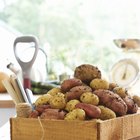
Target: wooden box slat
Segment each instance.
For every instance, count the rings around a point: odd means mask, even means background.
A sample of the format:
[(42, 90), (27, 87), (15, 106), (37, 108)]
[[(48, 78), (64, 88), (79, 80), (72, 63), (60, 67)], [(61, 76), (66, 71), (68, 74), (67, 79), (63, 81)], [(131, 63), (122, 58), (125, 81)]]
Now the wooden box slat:
[(97, 125), (96, 120), (94, 121), (71, 121), (66, 122), (68, 121), (48, 120), (41, 120), (41, 123), (44, 129), (44, 135), (42, 129), (38, 119), (19, 118), (12, 118), (10, 119), (11, 129), (11, 139), (14, 140), (32, 140), (30, 139), (37, 140), (41, 140), (42, 136), (43, 137), (45, 138), (42, 140), (86, 140), (96, 140), (97, 138)]
[[(10, 118), (10, 120), (11, 140), (63, 140), (126, 140), (131, 139), (136, 140), (140, 140), (140, 112), (139, 110), (137, 114), (127, 115), (123, 117), (119, 117), (117, 118), (104, 121), (99, 120), (85, 121), (74, 121), (54, 120), (50, 120), (40, 119), (40, 122), (39, 119), (19, 118)], [(41, 120), (41, 125), (40, 123)]]

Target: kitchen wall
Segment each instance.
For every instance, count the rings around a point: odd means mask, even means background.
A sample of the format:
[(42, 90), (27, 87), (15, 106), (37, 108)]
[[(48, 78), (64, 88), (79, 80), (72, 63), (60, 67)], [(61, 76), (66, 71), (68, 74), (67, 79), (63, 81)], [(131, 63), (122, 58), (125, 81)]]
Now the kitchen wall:
[(15, 108), (0, 108), (0, 127), (2, 127), (5, 123), (9, 121), (10, 117), (14, 117), (16, 114)]

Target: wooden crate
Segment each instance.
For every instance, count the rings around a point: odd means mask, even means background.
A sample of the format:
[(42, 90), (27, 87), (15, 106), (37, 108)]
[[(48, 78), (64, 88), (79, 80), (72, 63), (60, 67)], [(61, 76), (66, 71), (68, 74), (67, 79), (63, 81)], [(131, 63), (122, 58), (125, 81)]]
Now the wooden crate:
[(104, 121), (97, 120), (87, 121), (73, 121), (53, 120), (44, 120), (24, 118), (10, 118), (10, 120), (11, 140), (126, 140), (131, 139), (140, 140), (140, 112), (139, 110), (137, 114), (127, 115), (123, 117), (119, 117), (115, 119), (112, 119)]

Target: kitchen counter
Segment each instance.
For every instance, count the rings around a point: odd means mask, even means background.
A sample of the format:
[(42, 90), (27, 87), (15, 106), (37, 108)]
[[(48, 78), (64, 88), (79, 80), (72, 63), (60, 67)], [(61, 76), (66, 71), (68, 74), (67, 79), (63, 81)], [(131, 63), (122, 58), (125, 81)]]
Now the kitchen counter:
[(11, 97), (8, 93), (1, 93), (0, 96), (0, 108), (14, 108), (15, 106), (15, 105)]
[(1, 127), (0, 128), (0, 133), (1, 131), (0, 136), (0, 140), (10, 140), (10, 125), (9, 120), (6, 124)]
[[(3, 112), (3, 115), (1, 117), (2, 121), (1, 119), (0, 126), (0, 132), (3, 132), (1, 133), (0, 134), (0, 140), (10, 140), (10, 125), (9, 121), (10, 117), (14, 117), (16, 113), (15, 112), (15, 105), (11, 97), (8, 93), (1, 93), (0, 96), (0, 112)], [(35, 100), (36, 98), (40, 96), (38, 95), (34, 95), (35, 96), (33, 96)]]
[[(11, 117), (15, 116), (16, 112), (15, 107), (15, 105), (11, 97), (8, 93), (1, 93), (0, 96), (0, 114), (2, 114), (1, 118), (0, 116), (1, 120), (0, 123), (0, 127), (1, 127), (7, 123), (10, 117)], [(34, 95), (33, 97), (35, 98), (32, 100), (34, 100), (40, 95)]]
[[(15, 105), (11, 97), (8, 93), (1, 93), (0, 96), (0, 108), (14, 108), (15, 106)], [(34, 95), (34, 100), (40, 96), (41, 95)]]

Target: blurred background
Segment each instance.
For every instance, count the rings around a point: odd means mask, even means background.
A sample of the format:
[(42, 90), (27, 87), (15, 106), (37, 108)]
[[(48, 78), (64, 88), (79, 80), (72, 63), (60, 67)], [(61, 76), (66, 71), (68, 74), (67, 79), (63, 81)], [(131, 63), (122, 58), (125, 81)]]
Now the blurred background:
[(16, 37), (20, 35), (34, 35), (38, 37), (40, 46), (45, 52), (47, 56), (47, 67), (45, 64), (46, 60), (42, 61), (36, 62), (38, 67), (45, 65), (48, 70), (48, 75), (45, 75), (45, 70), (42, 71), (46, 77), (46, 79), (56, 79), (58, 75), (66, 72), (71, 75), (75, 67), (83, 63), (89, 63), (99, 67), (104, 73), (108, 77), (109, 72), (111, 67), (115, 63), (120, 59), (126, 57), (133, 57), (132, 54), (127, 54), (123, 52), (114, 44), (113, 39), (120, 38), (140, 38), (140, 10), (139, 6), (140, 2), (139, 0), (99, 0), (75, 0), (30, 0), (23, 0), (25, 1), (17, 0), (1, 0), (0, 3), (0, 64), (0, 70), (10, 72), (6, 67), (7, 63), (11, 62), (18, 66), (18, 65), (13, 54), (13, 42)]

